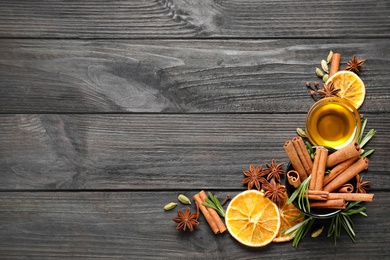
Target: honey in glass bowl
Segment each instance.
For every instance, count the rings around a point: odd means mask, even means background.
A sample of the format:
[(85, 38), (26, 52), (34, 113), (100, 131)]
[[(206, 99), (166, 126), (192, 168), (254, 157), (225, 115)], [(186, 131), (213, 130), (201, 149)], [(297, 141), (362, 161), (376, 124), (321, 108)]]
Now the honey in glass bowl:
[(356, 141), (361, 130), (361, 119), (359, 114), (355, 107), (345, 99), (334, 97), (326, 98), (319, 100), (312, 106), (307, 114), (305, 123), (306, 133), (309, 139), (313, 145), (331, 147), (337, 149), (339, 149), (354, 141)]

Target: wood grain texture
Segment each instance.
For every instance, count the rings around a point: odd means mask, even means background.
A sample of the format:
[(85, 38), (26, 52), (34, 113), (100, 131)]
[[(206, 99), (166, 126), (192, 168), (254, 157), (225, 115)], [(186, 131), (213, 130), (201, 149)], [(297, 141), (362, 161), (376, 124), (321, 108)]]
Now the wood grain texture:
[(176, 38), (232, 37), (251, 38), (255, 37), (288, 38), (294, 37), (311, 38), (349, 38), (386, 37), (390, 36), (390, 25), (389, 21), (390, 7), (387, 0), (331, 1), (322, 2), (307, 0), (298, 2), (294, 1), (220, 0), (216, 1), (210, 0), (196, 1), (170, 0), (106, 1), (99, 0), (79, 1), (25, 1), (2, 0), (0, 4), (0, 37), (27, 38), (157, 38), (165, 37)]
[[(388, 71), (390, 64), (390, 5), (388, 0), (329, 1), (241, 0), (84, 0), (21, 1), (0, 0), (0, 259), (310, 259), (314, 257), (326, 259), (386, 259), (390, 254), (390, 177), (388, 173), (390, 148), (390, 77)], [(361, 73), (367, 89), (365, 104), (359, 109), (369, 120), (367, 129), (375, 128), (378, 132), (366, 148), (376, 150), (370, 157), (370, 167), (363, 175), (365, 180), (371, 180), (370, 192), (375, 194), (374, 202), (366, 203), (368, 218), (354, 216), (356, 244), (344, 233), (336, 247), (325, 233), (315, 239), (305, 238), (296, 250), (289, 243), (272, 244), (264, 248), (254, 249), (240, 245), (227, 232), (215, 237), (201, 215), (201, 224), (192, 234), (176, 231), (172, 219), (177, 213), (176, 209), (165, 213), (162, 207), (182, 193), (190, 197), (203, 188), (222, 198), (243, 191), (243, 171), (254, 165), (270, 163), (273, 158), (278, 162), (288, 162), (282, 144), (296, 135), (296, 127), (304, 127), (305, 115), (313, 102), (305, 85), (307, 81), (319, 81), (313, 72), (330, 50), (342, 53), (342, 69), (353, 54), (367, 60)], [(185, 210), (187, 206), (179, 204), (177, 209)]]
[(4, 40), (0, 41), (0, 113), (40, 113), (153, 112), (223, 112), (265, 112), (274, 113), (297, 112), (306, 113), (313, 103), (305, 83), (320, 80), (313, 72), (320, 64), (321, 59), (326, 57), (330, 49), (343, 53), (341, 69), (355, 53), (360, 58), (366, 59), (361, 76), (365, 83), (367, 91), (366, 100), (360, 110), (362, 112), (390, 112), (390, 91), (387, 87), (390, 77), (388, 72), (384, 68), (390, 67), (390, 47), (387, 39), (379, 40), (271, 40), (264, 41), (240, 40), (221, 41), (217, 40), (205, 40), (193, 41), (181, 40), (145, 41), (141, 40), (125, 41), (79, 41), (57, 40)]
[[(390, 255), (388, 235), (389, 231), (390, 198), (387, 193), (377, 192), (373, 203), (366, 203), (368, 218), (353, 216), (356, 235), (356, 243), (351, 242), (347, 234), (343, 233), (337, 245), (333, 244), (332, 238), (326, 238), (326, 230), (316, 239), (308, 237), (304, 238), (297, 249), (292, 248), (291, 243), (274, 243), (262, 248), (249, 248), (239, 244), (227, 232), (220, 235), (214, 235), (202, 216), (199, 218), (200, 224), (192, 234), (175, 230), (176, 225), (171, 219), (177, 215), (176, 209), (185, 210), (188, 206), (180, 204), (172, 211), (164, 212), (163, 206), (170, 201), (176, 201), (178, 194), (183, 193), (190, 197), (198, 191), (192, 191), (162, 192), (14, 192), (0, 193), (0, 225), (1, 229), (0, 244), (0, 258), (7, 259), (27, 258), (32, 259), (51, 259), (55, 258), (68, 259), (171, 259), (175, 258), (186, 259), (250, 259), (266, 257), (289, 259), (309, 259), (318, 254), (321, 259), (334, 257), (339, 258), (360, 258), (363, 254), (365, 259), (378, 259)], [(211, 191), (221, 197), (226, 196), (227, 191)], [(240, 191), (234, 191), (229, 193), (233, 196)], [(190, 205), (191, 210), (195, 210), (194, 205)]]
[[(289, 162), (282, 146), (284, 142), (296, 136), (295, 128), (304, 126), (305, 114), (247, 114), (163, 115), (159, 114), (143, 115), (88, 115), (0, 115), (0, 166), (0, 190), (33, 189), (43, 190), (114, 189), (149, 190), (160, 189), (189, 189), (216, 188), (237, 189), (242, 188), (243, 172), (248, 169), (250, 164), (256, 165), (270, 163), (273, 158), (278, 162)], [(390, 190), (390, 180), (388, 172), (390, 165), (388, 158), (390, 145), (389, 118), (379, 114), (368, 114), (367, 131), (373, 127), (379, 132), (365, 148), (376, 150), (371, 159), (369, 170), (364, 175), (366, 180), (372, 180), (371, 189), (376, 190)]]

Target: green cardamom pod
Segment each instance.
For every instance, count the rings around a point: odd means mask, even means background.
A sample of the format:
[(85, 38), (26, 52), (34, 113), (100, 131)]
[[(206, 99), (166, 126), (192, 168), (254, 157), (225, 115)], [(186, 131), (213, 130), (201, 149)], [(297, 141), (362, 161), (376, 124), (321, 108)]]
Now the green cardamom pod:
[(171, 202), (169, 203), (164, 206), (164, 210), (169, 211), (167, 210), (171, 210), (176, 207), (177, 203), (173, 202)]
[(189, 198), (182, 194), (181, 193), (178, 197), (178, 199), (181, 203), (186, 204), (191, 204), (190, 200), (189, 199)]
[(324, 226), (320, 227), (322, 228), (318, 228), (313, 231), (311, 235), (311, 237), (313, 237), (314, 238), (319, 236), (322, 232), (324, 228)]
[(331, 49), (327, 57), (327, 58), (326, 62), (327, 60), (327, 63), (330, 63), (332, 60), (333, 55), (333, 51)]
[(327, 73), (329, 73), (329, 70), (327, 62), (328, 61), (322, 60), (321, 63), (322, 70), (326, 72)]
[(307, 136), (304, 130), (300, 128), (297, 128), (296, 130), (298, 135), (304, 138), (308, 137)]
[(323, 78), (322, 76), (323, 82), (327, 82), (328, 78), (329, 78), (329, 74), (324, 74)]
[(316, 68), (315, 72), (318, 77), (322, 78), (324, 75), (323, 71), (321, 69), (317, 68)]

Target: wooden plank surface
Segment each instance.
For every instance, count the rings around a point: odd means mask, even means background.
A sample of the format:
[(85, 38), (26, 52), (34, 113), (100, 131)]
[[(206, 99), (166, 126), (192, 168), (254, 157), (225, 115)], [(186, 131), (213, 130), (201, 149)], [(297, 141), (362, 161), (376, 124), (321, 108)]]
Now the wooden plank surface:
[(78, 1), (25, 1), (2, 0), (0, 4), (0, 37), (29, 38), (159, 38), (163, 37), (178, 38), (231, 37), (251, 38), (255, 37), (270, 38), (293, 38), (297, 37), (306, 38), (351, 38), (386, 37), (390, 36), (390, 27), (389, 18), (390, 8), (387, 0), (360, 0), (332, 1), (320, 2), (311, 0), (293, 1), (222, 0), (218, 1), (208, 0), (196, 1), (172, 0), (104, 1), (100, 0)]
[(259, 112), (282, 113), (293, 111), (305, 113), (313, 103), (305, 83), (320, 80), (313, 72), (332, 49), (343, 54), (341, 67), (345, 68), (347, 62), (355, 53), (359, 57), (367, 60), (362, 70), (362, 77), (367, 89), (366, 101), (359, 111), (365, 112), (390, 112), (390, 90), (386, 87), (390, 81), (389, 73), (384, 68), (390, 67), (388, 39), (364, 40), (310, 40), (306, 39), (254, 41), (250, 40), (232, 40), (228, 41), (212, 40), (169, 40), (147, 41), (140, 40), (124, 41), (79, 41), (57, 40), (4, 40), (0, 41), (0, 113), (70, 113), (123, 112), (188, 112), (192, 113), (207, 112)]
[[(152, 0), (22, 1), (0, 0), (0, 259), (258, 259), (310, 259), (314, 257), (326, 259), (386, 259), (390, 254), (390, 207), (389, 146), (390, 79), (388, 71), (390, 63), (390, 3), (386, 0), (331, 1), (323, 2), (308, 0), (293, 1), (221, 0)], [(202, 189), (212, 191), (221, 198), (229, 194), (234, 195), (244, 190), (243, 173), (250, 165), (270, 163), (273, 157), (278, 162), (288, 162), (282, 146), (284, 141), (296, 136), (295, 127), (304, 127), (305, 115), (313, 102), (305, 85), (307, 81), (319, 81), (313, 72), (330, 49), (342, 53), (342, 67), (355, 54), (366, 60), (361, 74), (367, 88), (366, 100), (360, 110), (369, 120), (368, 129), (374, 128), (379, 131), (366, 149), (375, 149), (363, 178), (373, 181), (370, 189), (375, 195), (374, 202), (367, 204), (368, 218), (355, 217), (356, 243), (352, 243), (345, 233), (336, 246), (323, 234), (317, 239), (305, 238), (297, 250), (289, 243), (273, 244), (259, 250), (242, 246), (227, 233), (214, 236), (202, 216), (200, 226), (191, 234), (176, 231), (172, 217), (176, 216), (176, 211), (163, 212), (163, 206), (183, 193), (190, 197)], [(179, 204), (178, 209), (187, 209)]]
[[(175, 224), (171, 219), (177, 215), (176, 210), (165, 212), (162, 208), (167, 202), (175, 201), (178, 194), (183, 193), (190, 197), (198, 191), (192, 191), (162, 192), (37, 192), (32, 193), (14, 192), (0, 193), (0, 226), (1, 230), (0, 243), (0, 259), (15, 259), (19, 258), (38, 259), (70, 258), (85, 259), (210, 259), (210, 257), (218, 259), (241, 259), (268, 258), (286, 259), (311, 258), (321, 251), (320, 259), (331, 255), (336, 258), (359, 259), (363, 254), (365, 259), (386, 258), (390, 253), (388, 234), (389, 230), (390, 198), (387, 193), (377, 192), (374, 202), (367, 204), (368, 218), (353, 216), (356, 235), (356, 243), (351, 242), (344, 232), (336, 247), (331, 238), (326, 238), (326, 230), (316, 239), (305, 237), (297, 249), (292, 248), (291, 243), (274, 243), (264, 248), (252, 249), (240, 245), (227, 233), (214, 236), (202, 215), (199, 219), (201, 223), (193, 233), (186, 233), (175, 230)], [(212, 191), (223, 198), (228, 191)], [(178, 205), (177, 209), (185, 210), (188, 206)], [(234, 196), (238, 191), (228, 192)], [(194, 210), (193, 204), (190, 210)]]
[[(256, 165), (270, 163), (273, 157), (278, 162), (288, 162), (283, 147), (284, 142), (296, 136), (295, 128), (304, 126), (305, 114), (192, 114), (164, 115), (158, 114), (142, 115), (138, 114), (118, 115), (1, 115), (0, 136), (0, 180), (0, 189), (7, 190), (29, 189), (52, 190), (130, 189), (134, 190), (219, 188), (234, 189), (242, 188), (243, 171), (248, 169), (250, 164)], [(374, 128), (379, 132), (366, 147), (375, 150), (366, 178), (373, 181), (372, 188), (378, 190), (389, 190), (390, 186), (389, 168), (390, 120), (381, 114), (367, 114), (368, 121), (367, 130)]]

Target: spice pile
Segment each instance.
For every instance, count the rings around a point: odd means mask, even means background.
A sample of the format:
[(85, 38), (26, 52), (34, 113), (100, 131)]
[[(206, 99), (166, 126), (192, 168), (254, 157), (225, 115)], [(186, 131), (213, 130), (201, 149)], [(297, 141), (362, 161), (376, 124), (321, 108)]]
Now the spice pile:
[[(327, 232), (328, 237), (333, 236), (335, 244), (340, 235), (342, 227), (354, 242), (355, 235), (351, 216), (357, 214), (366, 216), (365, 207), (360, 206), (361, 202), (372, 202), (375, 194), (367, 194), (366, 190), (371, 181), (363, 181), (361, 173), (368, 168), (369, 162), (367, 158), (375, 150), (363, 151), (363, 146), (377, 133), (373, 128), (364, 136), (367, 119), (363, 118), (362, 127), (357, 140), (338, 150), (321, 147), (313, 147), (309, 141), (304, 141), (307, 137), (304, 130), (297, 128), (298, 136), (286, 141), (284, 147), (286, 154), (290, 161), (287, 171), (283, 169), (284, 163), (277, 164), (274, 159), (264, 168), (261, 164), (256, 167), (252, 165), (244, 173), (243, 185), (247, 185), (248, 190), (241, 193), (234, 197), (225, 211), (224, 204), (230, 200), (230, 196), (221, 204), (218, 198), (209, 192), (208, 197), (203, 190), (193, 196), (197, 209), (195, 213), (191, 213), (189, 208), (184, 212), (178, 210), (178, 216), (173, 218), (174, 222), (178, 223), (176, 229), (193, 231), (194, 227), (199, 225), (198, 217), (201, 211), (215, 235), (227, 230), (236, 240), (245, 245), (256, 247), (264, 246), (272, 242), (280, 242), (293, 240), (293, 246), (297, 246), (300, 241), (308, 232), (313, 224), (319, 216), (316, 210), (333, 212)], [(321, 69), (316, 67), (315, 74), (325, 82), (320, 89), (318, 82), (311, 83), (307, 81), (306, 85), (310, 90), (310, 95), (316, 101), (329, 97), (342, 97), (358, 109), (362, 105), (365, 95), (365, 87), (359, 76), (364, 60), (357, 59), (355, 55), (348, 62), (344, 71), (339, 71), (341, 54), (330, 52), (326, 59), (321, 61)], [(184, 204), (191, 204), (190, 200), (181, 194), (177, 199)], [(178, 203), (172, 202), (163, 207), (166, 211), (173, 209)], [(319, 236), (325, 227), (312, 231), (312, 237)]]
[[(328, 154), (328, 149), (319, 146), (316, 150), (313, 163), (307, 149), (299, 150), (302, 146), (294, 145), (299, 149), (293, 149), (291, 141), (287, 141), (285, 145), (285, 149), (288, 156), (294, 169), (287, 172), (287, 179), (290, 185), (297, 189), (301, 188), (300, 192), (297, 191), (301, 196), (297, 199), (302, 201), (300, 209), (304, 211), (310, 211), (310, 208), (346, 209), (346, 201), (363, 201), (372, 202), (374, 194), (365, 194), (365, 190), (360, 187), (355, 192), (355, 186), (349, 182), (352, 178), (357, 178), (356, 184), (361, 178), (359, 173), (368, 168), (368, 161), (367, 157), (361, 157), (361, 150), (360, 146), (356, 141), (346, 146), (329, 155)], [(308, 187), (302, 191), (302, 183), (306, 178), (310, 178)], [(304, 146), (302, 137), (295, 137), (293, 142), (298, 143)], [(293, 201), (296, 196), (291, 198)]]
[[(318, 147), (315, 151), (308, 141), (304, 144), (307, 149), (303, 149), (303, 154), (295, 150), (295, 146), (290, 150), (285, 148), (293, 169), (286, 173), (288, 184), (296, 190), (290, 196), (289, 203), (294, 203), (302, 212), (309, 213), (306, 217), (304, 221), (284, 232), (287, 234), (295, 234), (293, 242), (293, 246), (297, 246), (300, 241), (309, 230), (318, 217), (318, 212), (313, 212), (311, 209), (319, 210), (322, 217), (328, 214), (332, 215), (331, 222), (328, 228), (327, 237), (333, 236), (335, 245), (341, 234), (342, 227), (354, 242), (355, 233), (353, 229), (353, 222), (351, 216), (356, 214), (360, 214), (367, 217), (365, 211), (366, 207), (360, 206), (361, 202), (372, 202), (374, 198), (374, 194), (366, 194), (366, 189), (370, 185), (371, 181), (363, 181), (362, 172), (368, 168), (369, 160), (366, 158), (375, 151), (373, 150), (363, 151), (363, 146), (375, 135), (376, 131), (372, 129), (364, 136), (364, 130), (368, 120), (364, 118), (362, 129), (360, 135), (356, 141), (336, 151), (330, 151), (323, 147)], [(314, 231), (312, 237), (318, 236), (324, 228), (323, 226), (320, 230)], [(298, 139), (303, 140), (299, 136), (293, 139)], [(310, 157), (309, 161), (304, 159)], [(291, 141), (286, 142), (288, 145)]]
[[(341, 55), (340, 53), (333, 53), (331, 50), (326, 60), (322, 60), (321, 63), (322, 70), (317, 67), (314, 73), (324, 81), (320, 89), (320, 82), (306, 82), (306, 86), (310, 89), (310, 96), (316, 101), (329, 97), (340, 97), (345, 99), (354, 105), (357, 110), (363, 103), (365, 95), (365, 87), (363, 81), (359, 78), (361, 66), (364, 64), (365, 60), (359, 59), (354, 55), (350, 61), (348, 61), (345, 70), (339, 70)], [(330, 71), (328, 68), (328, 64), (330, 64)]]

